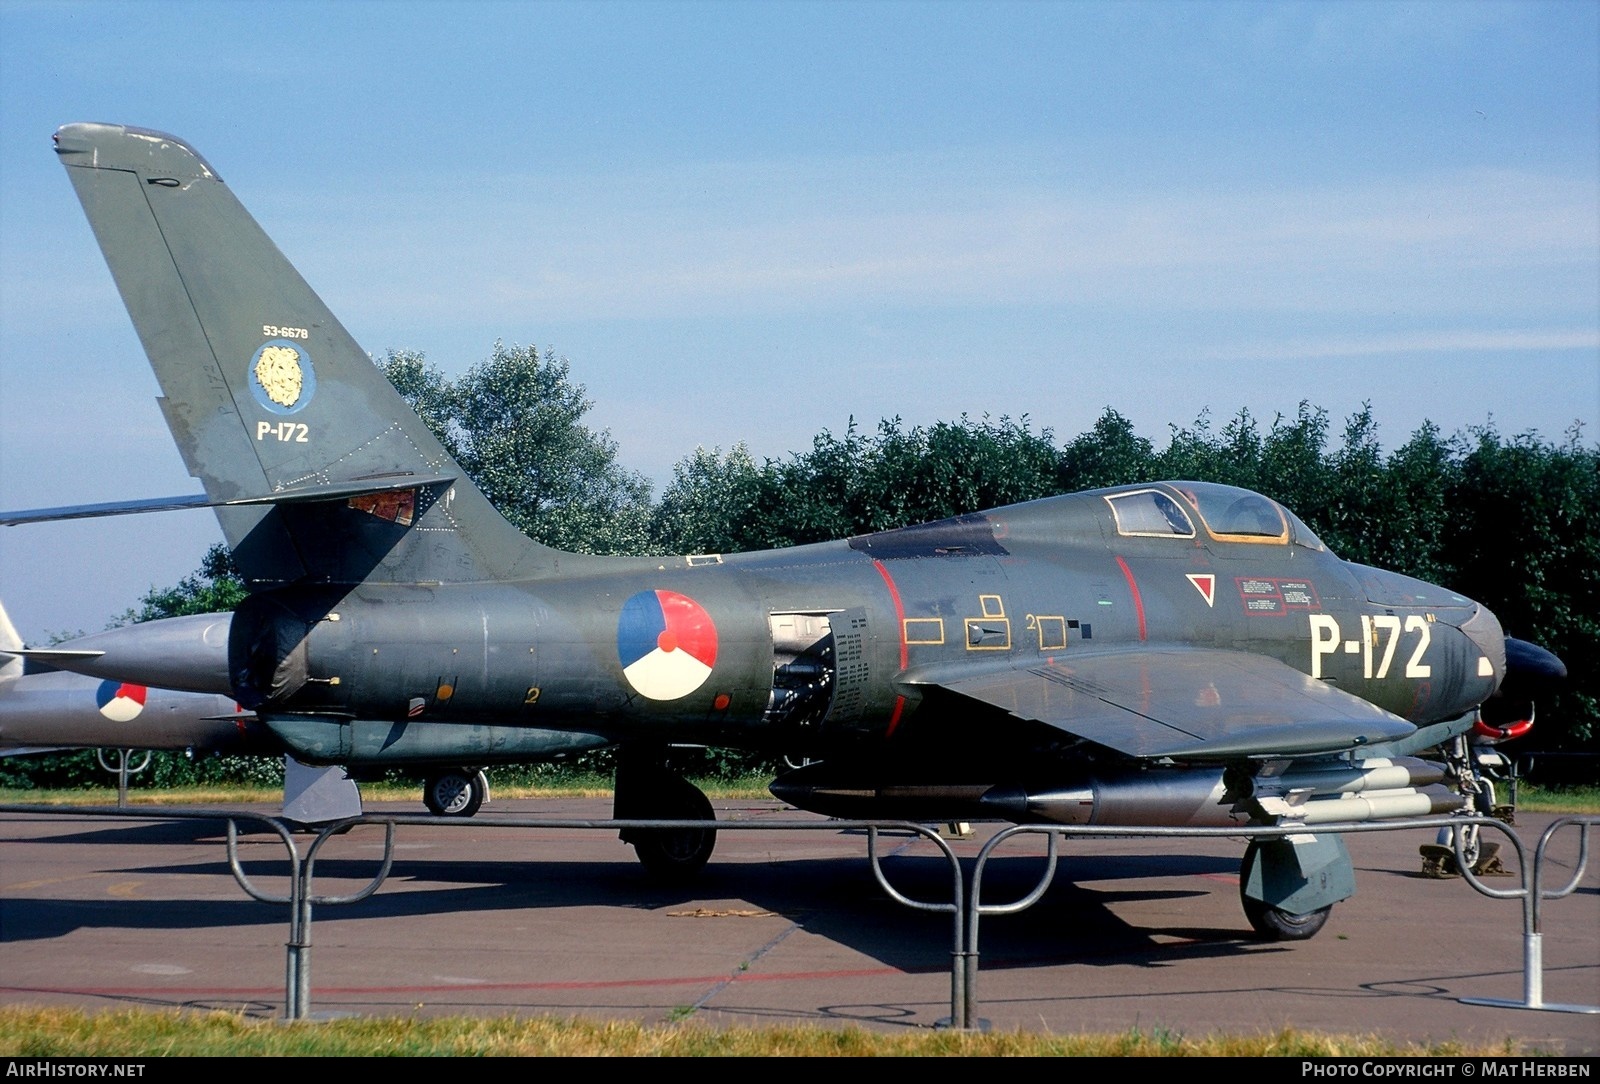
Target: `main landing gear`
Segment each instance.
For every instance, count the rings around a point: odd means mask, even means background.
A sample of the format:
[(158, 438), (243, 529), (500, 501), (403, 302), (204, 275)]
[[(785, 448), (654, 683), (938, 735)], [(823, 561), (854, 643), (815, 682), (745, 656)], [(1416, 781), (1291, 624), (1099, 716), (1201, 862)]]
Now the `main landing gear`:
[[(677, 820), (702, 820), (714, 824), (715, 817), (710, 802), (702, 792), (671, 769), (664, 748), (619, 748), (615, 783), (614, 818), (624, 820), (662, 819)], [(624, 829), (619, 838), (634, 847), (637, 856), (652, 878), (665, 884), (681, 884), (696, 875), (707, 864), (715, 846), (716, 830), (709, 828)]]
[(427, 777), (424, 784), (423, 801), (428, 810), (435, 815), (465, 818), (472, 817), (488, 798), (488, 783), (485, 773), (479, 769), (455, 767), (434, 772)]
[(1296, 941), (1309, 939), (1321, 930), (1331, 915), (1332, 905), (1327, 905), (1304, 915), (1294, 915), (1285, 910), (1242, 895), (1241, 901), (1245, 915), (1254, 931), (1264, 940), (1275, 941)]
[(1353, 865), (1341, 839), (1337, 835), (1252, 840), (1247, 847), (1240, 871), (1239, 886), (1243, 911), (1252, 928), (1262, 939), (1274, 941), (1309, 940), (1325, 926), (1334, 904), (1352, 895), (1355, 889)]

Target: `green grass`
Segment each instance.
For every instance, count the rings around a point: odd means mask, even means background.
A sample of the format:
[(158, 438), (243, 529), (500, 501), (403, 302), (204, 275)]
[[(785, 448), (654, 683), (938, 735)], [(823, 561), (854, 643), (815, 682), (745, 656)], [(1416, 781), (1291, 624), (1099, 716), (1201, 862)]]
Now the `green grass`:
[(1330, 1036), (1290, 1029), (1257, 1036), (1189, 1036), (1164, 1028), (1097, 1035), (1066, 1036), (1008, 1031), (980, 1033), (923, 1030), (889, 1033), (871, 1032), (852, 1024), (833, 1029), (815, 1026), (713, 1028), (692, 1020), (659, 1025), (546, 1017), (360, 1018), (301, 1024), (270, 1022), (229, 1013), (131, 1009), (92, 1014), (76, 1009), (0, 1007), (0, 1057), (267, 1056), (735, 1056), (744, 1057), (829, 1056), (1016, 1056), (1439, 1057), (1532, 1055), (1541, 1051), (1510, 1037), (1499, 1043), (1401, 1044), (1373, 1036)]
[(1576, 785), (1556, 787), (1534, 787), (1523, 783), (1518, 790), (1518, 809), (1534, 812), (1564, 814), (1589, 814), (1600, 813), (1600, 786)]
[[(282, 802), (282, 789), (252, 785), (201, 785), (164, 788), (130, 788), (129, 803), (135, 805), (203, 806), (246, 803), (273, 804)], [(494, 799), (557, 797), (611, 797), (612, 783), (611, 776), (575, 774), (550, 784), (498, 786), (490, 773), (490, 791)], [(115, 786), (49, 790), (43, 789), (0, 788), (0, 804), (83, 805), (115, 805), (117, 796)], [(726, 800), (771, 797), (767, 789), (768, 777), (733, 779), (691, 779), (712, 799)], [(412, 802), (422, 813), (421, 784), (381, 783), (359, 784), (364, 802)]]

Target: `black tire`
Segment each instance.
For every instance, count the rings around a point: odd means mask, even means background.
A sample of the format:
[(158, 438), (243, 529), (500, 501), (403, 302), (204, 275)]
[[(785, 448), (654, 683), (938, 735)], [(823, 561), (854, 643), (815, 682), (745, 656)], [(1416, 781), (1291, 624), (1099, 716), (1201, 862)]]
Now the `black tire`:
[(652, 879), (663, 884), (680, 884), (691, 880), (707, 863), (714, 849), (716, 834), (714, 829), (653, 829), (636, 831), (630, 834), (630, 840), (638, 858)]
[(1323, 928), (1331, 913), (1332, 904), (1303, 915), (1293, 915), (1279, 908), (1249, 897), (1242, 897), (1243, 908), (1250, 925), (1262, 939), (1273, 941), (1301, 941), (1310, 939)]
[[(652, 879), (665, 884), (681, 884), (693, 878), (707, 863), (715, 847), (716, 830), (709, 828), (631, 829), (624, 834), (625, 841), (634, 847), (636, 855)], [(663, 819), (715, 821), (715, 816), (709, 800), (696, 788), (684, 782), (667, 794), (656, 795), (655, 815)]]
[(450, 769), (430, 775), (425, 781), (423, 795), (424, 804), (434, 815), (465, 818), (473, 816), (482, 806), (487, 790), (487, 780), (482, 772), (468, 769)]

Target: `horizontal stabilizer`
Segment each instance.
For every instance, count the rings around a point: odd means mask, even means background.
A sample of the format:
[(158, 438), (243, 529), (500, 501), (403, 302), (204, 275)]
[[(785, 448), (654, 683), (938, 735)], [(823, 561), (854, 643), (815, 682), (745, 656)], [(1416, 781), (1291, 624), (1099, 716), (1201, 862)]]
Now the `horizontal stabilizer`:
[(122, 515), (212, 507), (212, 502), (203, 494), (162, 498), (150, 498), (132, 501), (63, 506), (26, 510), (0, 512), (0, 526), (15, 526), (34, 523), (87, 518), (98, 518)]
[(0, 653), (12, 655), (48, 664), (69, 668), (72, 663), (96, 659), (102, 657), (106, 652), (98, 650), (56, 650), (47, 648), (35, 649), (9, 648), (0, 648)]
[(1416, 730), (1410, 723), (1359, 698), (1310, 677), (1275, 659), (1233, 651), (1172, 647), (1042, 659), (979, 674), (926, 675), (916, 683), (935, 686), (1136, 757), (1216, 762), (1242, 759), (1335, 753), (1404, 737)]
[(420, 476), (407, 474), (379, 479), (364, 479), (287, 488), (266, 495), (215, 502), (203, 494), (36, 509), (0, 513), (0, 526), (14, 526), (32, 523), (178, 510), (334, 501), (436, 485), (449, 485), (456, 481), (455, 475), (439, 474)]

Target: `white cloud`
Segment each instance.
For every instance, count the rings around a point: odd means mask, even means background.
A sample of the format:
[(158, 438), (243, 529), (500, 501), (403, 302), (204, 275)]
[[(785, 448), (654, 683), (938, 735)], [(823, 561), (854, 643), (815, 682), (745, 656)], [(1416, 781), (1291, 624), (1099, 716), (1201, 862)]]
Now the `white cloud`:
[(1406, 334), (1271, 341), (1266, 340), (1203, 350), (1199, 356), (1208, 361), (1239, 361), (1273, 359), (1310, 359), (1446, 352), (1455, 353), (1511, 352), (1524, 354), (1562, 351), (1600, 351), (1600, 331), (1592, 329), (1540, 329), (1495, 331), (1442, 329)]
[(976, 177), (963, 161), (762, 163), (603, 177), (455, 178), (451, 191), (368, 192), (322, 206), (315, 219), (295, 221), (283, 247), (299, 257), (326, 294), (366, 308), (371, 319), (464, 319), (500, 327), (507, 316), (621, 319), (825, 311), (867, 304), (1005, 306), (1097, 304), (1127, 309), (1370, 311), (1400, 308), (1420, 318), (1470, 302), (1504, 308), (1484, 315), (1493, 322), (1528, 304), (1580, 306), (1568, 319), (1588, 320), (1600, 272), (1600, 219), (1592, 180), (1486, 170), (1260, 192), (1155, 190), (1129, 194), (1030, 181), (1015, 164)]

